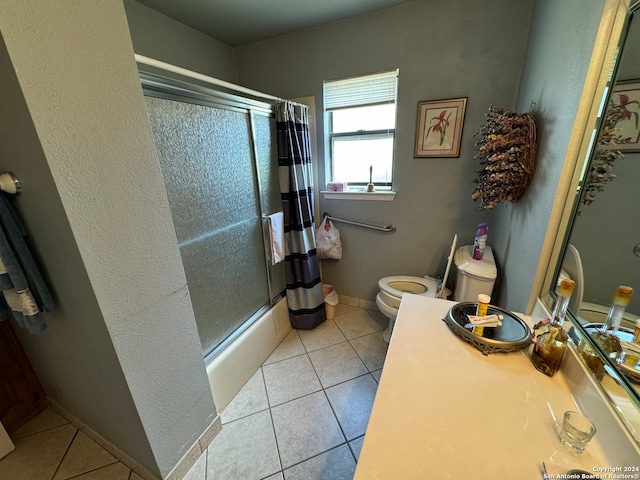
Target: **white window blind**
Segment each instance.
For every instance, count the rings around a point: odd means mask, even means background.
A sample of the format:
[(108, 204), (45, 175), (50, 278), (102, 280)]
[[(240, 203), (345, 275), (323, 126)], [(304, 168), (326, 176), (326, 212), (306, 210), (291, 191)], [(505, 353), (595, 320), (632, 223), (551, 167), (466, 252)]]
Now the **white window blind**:
[(393, 71), (377, 73), (375, 74), (324, 82), (324, 107), (325, 111), (337, 110), (337, 109), (396, 102), (398, 69)]

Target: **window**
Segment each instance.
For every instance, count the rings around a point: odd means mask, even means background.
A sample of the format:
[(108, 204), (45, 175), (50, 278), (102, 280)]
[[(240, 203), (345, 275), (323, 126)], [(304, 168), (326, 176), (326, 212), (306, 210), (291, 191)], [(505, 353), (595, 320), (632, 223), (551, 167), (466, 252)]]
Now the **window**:
[(327, 137), (327, 151), (329, 152), (328, 173), (327, 177), (334, 181), (346, 182), (351, 186), (364, 186), (369, 183), (370, 169), (372, 169), (372, 179), (377, 188), (385, 186), (390, 188), (392, 184), (396, 115), (396, 104), (398, 69), (394, 71), (324, 82), (324, 103)]

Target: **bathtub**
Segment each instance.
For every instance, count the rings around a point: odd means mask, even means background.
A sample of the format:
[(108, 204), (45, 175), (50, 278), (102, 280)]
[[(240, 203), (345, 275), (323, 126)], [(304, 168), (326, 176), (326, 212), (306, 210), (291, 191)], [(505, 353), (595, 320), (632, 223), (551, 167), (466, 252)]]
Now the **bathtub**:
[(277, 302), (273, 307), (262, 315), (246, 330), (235, 339), (213, 358), (207, 362), (206, 369), (217, 412), (221, 412), (260, 367), (292, 329), (289, 318), (288, 306), (286, 296)]

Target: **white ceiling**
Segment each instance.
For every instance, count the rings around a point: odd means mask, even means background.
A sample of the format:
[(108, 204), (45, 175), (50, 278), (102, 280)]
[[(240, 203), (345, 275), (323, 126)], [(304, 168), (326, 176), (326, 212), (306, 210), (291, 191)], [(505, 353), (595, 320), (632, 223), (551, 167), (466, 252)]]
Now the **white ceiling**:
[(304, 29), (334, 22), (412, 2), (417, 0), (137, 0), (138, 2), (216, 39), (230, 46), (235, 47)]

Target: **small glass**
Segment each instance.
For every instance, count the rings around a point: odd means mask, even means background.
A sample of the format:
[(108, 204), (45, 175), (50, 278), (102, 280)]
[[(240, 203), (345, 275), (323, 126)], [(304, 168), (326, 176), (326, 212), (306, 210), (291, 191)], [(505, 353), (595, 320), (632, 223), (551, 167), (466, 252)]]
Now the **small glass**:
[(561, 443), (572, 450), (577, 453), (582, 453), (587, 445), (592, 439), (596, 432), (596, 428), (588, 418), (578, 412), (572, 411), (568, 411), (564, 413), (563, 420), (558, 437)]

